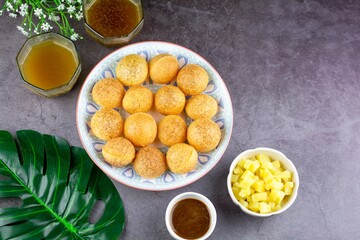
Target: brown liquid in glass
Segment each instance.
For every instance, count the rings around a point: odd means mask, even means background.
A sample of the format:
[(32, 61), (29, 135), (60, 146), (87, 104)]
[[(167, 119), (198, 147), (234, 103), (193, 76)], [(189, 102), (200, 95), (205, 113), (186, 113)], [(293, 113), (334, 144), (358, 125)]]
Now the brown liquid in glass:
[(108, 37), (118, 37), (127, 35), (131, 33), (140, 21), (140, 9), (132, 1), (128, 0), (96, 0), (90, 7), (87, 12), (87, 22), (92, 28), (103, 36)]
[(198, 200), (194, 199), (184, 199), (176, 204), (173, 211), (172, 218), (172, 222), (173, 228), (176, 234), (181, 237), (185, 239), (196, 239), (201, 237), (205, 235), (209, 229), (210, 225), (210, 216), (209, 211), (206, 205), (202, 202)]
[(71, 79), (77, 67), (77, 62), (71, 50), (53, 41), (49, 40), (38, 44), (33, 46), (25, 60), (22, 67), (24, 78), (27, 82), (41, 89), (47, 90), (59, 87), (68, 83)]

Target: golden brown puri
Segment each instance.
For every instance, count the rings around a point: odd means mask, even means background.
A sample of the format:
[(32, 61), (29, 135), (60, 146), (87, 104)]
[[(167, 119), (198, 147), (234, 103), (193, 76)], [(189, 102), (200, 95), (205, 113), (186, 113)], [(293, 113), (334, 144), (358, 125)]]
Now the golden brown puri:
[(144, 148), (140, 149), (136, 155), (134, 162), (134, 168), (137, 173), (141, 176), (145, 178), (155, 178), (161, 175), (165, 172), (167, 168), (165, 156), (160, 150), (154, 147), (149, 146)]
[(198, 154), (194, 147), (184, 143), (177, 143), (169, 148), (167, 153), (166, 156), (166, 160), (167, 164), (171, 171), (175, 173), (182, 174), (186, 173), (194, 169), (197, 163)]
[(123, 85), (117, 79), (111, 78), (104, 78), (97, 82), (94, 86), (92, 90), (92, 96), (94, 100), (98, 105), (109, 108), (116, 108), (121, 106), (121, 104), (125, 91)]
[(103, 140), (108, 140), (113, 138), (118, 137), (122, 134), (123, 128), (123, 121), (121, 115), (116, 111), (110, 108), (102, 108), (96, 112), (93, 116), (90, 123), (91, 127), (92, 130), (96, 137), (97, 137)]
[(121, 83), (126, 86), (133, 86), (142, 84), (147, 78), (148, 76), (148, 65), (145, 59), (140, 56), (136, 54), (126, 55), (123, 59), (122, 58), (119, 62), (115, 70), (116, 72), (116, 76)]
[(131, 141), (135, 146), (144, 147), (150, 144), (155, 140), (157, 133), (157, 126), (155, 121), (152, 116), (146, 113), (137, 113), (130, 115), (126, 120), (124, 126), (124, 133), (125, 137)]
[(221, 138), (221, 132), (219, 127), (215, 122), (210, 119), (201, 118), (194, 121), (189, 125), (187, 133), (187, 139), (190, 145), (192, 145), (197, 151), (202, 152), (209, 152), (216, 148)]
[(126, 165), (132, 162), (135, 156), (135, 149), (131, 142), (125, 138), (121, 137), (117, 137), (110, 140), (106, 143), (102, 149), (102, 153), (105, 160), (107, 162), (112, 165), (117, 167), (121, 167)]
[(166, 116), (159, 122), (158, 127), (158, 137), (161, 143), (162, 143), (167, 146), (171, 146), (177, 143), (181, 143), (186, 141), (186, 136), (187, 126), (185, 122), (180, 116), (174, 115), (169, 115), (167, 116)]
[(209, 78), (208, 74), (207, 73), (201, 66), (193, 64), (188, 64), (180, 70), (177, 76), (177, 83), (179, 88), (183, 91), (185, 95), (194, 95), (199, 94), (205, 90), (208, 84)]
[(195, 120), (201, 118), (210, 118), (210, 119), (216, 114), (218, 109), (218, 105), (215, 99), (208, 95), (204, 94), (199, 94), (193, 96), (186, 102), (185, 111), (187, 115), (191, 118)]
[(124, 96), (122, 104), (123, 104), (123, 108), (129, 113), (132, 114), (138, 112), (148, 112), (151, 108), (153, 104), (153, 94), (150, 90), (143, 86), (133, 86), (128, 89)]
[(162, 84), (167, 83), (174, 79), (176, 76), (179, 70), (179, 64), (175, 56), (168, 54), (160, 54), (151, 59), (149, 63), (149, 69), (150, 77), (154, 82)]
[(179, 114), (183, 111), (185, 104), (186, 101), (184, 93), (178, 88), (177, 87), (170, 85), (169, 85), (161, 87), (156, 93), (155, 96), (155, 107), (158, 112), (164, 115), (175, 115)]

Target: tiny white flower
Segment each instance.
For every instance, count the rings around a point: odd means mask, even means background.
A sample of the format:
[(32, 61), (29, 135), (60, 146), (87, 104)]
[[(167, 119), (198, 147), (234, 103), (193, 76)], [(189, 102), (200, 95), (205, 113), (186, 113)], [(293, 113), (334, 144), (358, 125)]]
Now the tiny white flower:
[(80, 36), (76, 33), (73, 33), (70, 37), (71, 40), (76, 41), (79, 37)]
[(9, 13), (9, 16), (13, 18), (16, 18), (17, 16), (17, 15), (13, 13)]
[(76, 1), (80, 4), (82, 4), (82, 0), (78, 0)]
[(65, 5), (64, 4), (60, 4), (57, 8), (60, 12), (61, 11), (65, 9)]
[(67, 0), (68, 3), (71, 4), (73, 3), (73, 0)]
[(26, 3), (24, 3), (20, 5), (20, 11), (26, 11), (27, 13), (28, 8), (28, 4)]
[(83, 17), (83, 13), (81, 12), (79, 12), (75, 14), (77, 20), (81, 20)]
[(46, 22), (41, 25), (41, 29), (44, 31), (48, 31), (48, 30), (52, 29), (52, 28), (49, 23)]
[(38, 8), (37, 7), (34, 11), (34, 15), (38, 17), (39, 19), (44, 15), (42, 11), (42, 9)]
[(3, 10), (0, 10), (0, 17), (3, 13)]
[(73, 6), (71, 6), (67, 8), (68, 13), (71, 14), (77, 9)]
[(25, 31), (23, 27), (19, 26), (17, 26), (17, 29), (20, 31), (22, 31), (20, 32), (26, 36), (27, 36), (30, 34), (26, 31)]
[(6, 2), (6, 5), (7, 11), (13, 11), (14, 9), (12, 5), (8, 2)]

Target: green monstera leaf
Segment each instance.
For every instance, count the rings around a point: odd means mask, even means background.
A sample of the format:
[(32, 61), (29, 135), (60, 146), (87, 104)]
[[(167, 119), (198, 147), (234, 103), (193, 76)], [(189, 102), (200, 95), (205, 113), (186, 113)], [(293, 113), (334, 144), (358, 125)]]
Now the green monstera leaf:
[[(9, 132), (0, 130), (0, 175), (5, 176), (0, 179), (0, 198), (20, 198), (22, 202), (21, 206), (17, 207), (0, 208), (0, 239), (85, 239), (118, 239), (124, 229), (125, 223), (125, 214), (122, 201), (116, 189), (108, 177), (95, 166), (83, 149), (76, 147), (70, 147), (66, 141), (59, 137), (48, 135), (43, 135), (37, 132), (29, 130), (22, 130), (17, 132), (17, 144)], [(105, 204), (104, 212), (96, 223), (89, 223), (89, 217), (95, 203), (100, 200)]]

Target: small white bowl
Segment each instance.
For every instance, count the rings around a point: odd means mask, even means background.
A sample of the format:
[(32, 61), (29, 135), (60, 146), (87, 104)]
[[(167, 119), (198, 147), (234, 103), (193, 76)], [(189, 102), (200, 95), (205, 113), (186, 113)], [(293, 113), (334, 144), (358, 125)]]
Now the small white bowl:
[(170, 234), (174, 239), (181, 240), (187, 240), (183, 238), (182, 238), (175, 233), (172, 226), (172, 215), (174, 207), (179, 201), (186, 199), (195, 199), (200, 201), (204, 203), (207, 207), (209, 211), (210, 217), (210, 226), (206, 234), (196, 240), (204, 240), (208, 238), (212, 233), (215, 228), (217, 220), (217, 216), (215, 207), (214, 206), (210, 200), (206, 197), (198, 193), (192, 192), (186, 192), (181, 194), (180, 194), (173, 198), (168, 205), (166, 210), (165, 219), (166, 226)]
[[(229, 170), (229, 174), (227, 180), (227, 185), (229, 194), (232, 200), (236, 205), (240, 207), (242, 211), (249, 215), (259, 217), (267, 217), (273, 215), (279, 214), (287, 210), (294, 202), (297, 196), (299, 185), (299, 178), (298, 173), (293, 163), (281, 152), (274, 149), (268, 148), (258, 148), (254, 149), (250, 149), (243, 152), (238, 155), (234, 160), (231, 165)], [(293, 175), (292, 180), (295, 185), (293, 189), (292, 194), (289, 199), (281, 209), (277, 211), (265, 214), (257, 213), (250, 210), (241, 205), (235, 197), (232, 191), (231, 186), (231, 178), (233, 171), (240, 159), (244, 158), (248, 158), (260, 153), (263, 153), (269, 156), (273, 159), (279, 160), (285, 169), (290, 171)]]

